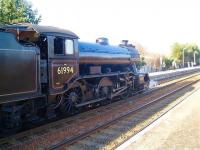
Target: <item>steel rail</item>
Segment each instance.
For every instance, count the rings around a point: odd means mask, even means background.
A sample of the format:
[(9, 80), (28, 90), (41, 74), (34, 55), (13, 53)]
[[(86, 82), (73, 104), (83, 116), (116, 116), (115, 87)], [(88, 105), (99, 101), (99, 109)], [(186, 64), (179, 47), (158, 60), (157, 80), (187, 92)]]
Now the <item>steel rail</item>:
[[(119, 117), (109, 121), (88, 131), (82, 134), (80, 134), (71, 138), (65, 139), (58, 143), (47, 148), (46, 150), (52, 150), (56, 149), (65, 145), (69, 145), (74, 143), (82, 139), (87, 137), (92, 134), (113, 124), (120, 120), (129, 116), (135, 113), (152, 105), (155, 103), (160, 101), (165, 98), (174, 94), (174, 93), (179, 91), (199, 81), (200, 81), (200, 79), (198, 79), (196, 80), (191, 82), (172, 91), (153, 100), (135, 109), (129, 111), (125, 114), (124, 114)], [(194, 77), (192, 76), (179, 81), (178, 82), (180, 82), (188, 79)], [(176, 84), (177, 82), (173, 83)], [(197, 74), (196, 76), (198, 76)], [(171, 83), (170, 85), (172, 85)]]

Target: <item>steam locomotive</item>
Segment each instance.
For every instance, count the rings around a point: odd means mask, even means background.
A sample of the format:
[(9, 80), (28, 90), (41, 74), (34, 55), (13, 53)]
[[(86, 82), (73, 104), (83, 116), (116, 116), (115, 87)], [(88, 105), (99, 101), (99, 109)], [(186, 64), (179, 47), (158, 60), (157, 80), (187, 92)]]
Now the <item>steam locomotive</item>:
[(143, 90), (148, 87), (149, 79), (148, 74), (143, 74), (138, 72), (135, 63), (139, 61), (139, 54), (135, 47), (125, 40), (118, 46), (110, 46), (107, 38), (98, 38), (95, 43), (79, 42), (77, 35), (70, 31), (48, 26), (42, 26), (30, 24), (17, 24), (13, 25), (8, 25), (0, 27), (0, 129), (17, 129), (21, 127), (24, 122), (29, 122), (33, 123), (37, 122), (43, 118), (52, 118), (58, 113), (65, 114), (69, 114), (74, 112), (78, 108), (95, 104), (104, 101), (108, 102), (117, 97), (122, 96), (126, 96), (134, 92)]

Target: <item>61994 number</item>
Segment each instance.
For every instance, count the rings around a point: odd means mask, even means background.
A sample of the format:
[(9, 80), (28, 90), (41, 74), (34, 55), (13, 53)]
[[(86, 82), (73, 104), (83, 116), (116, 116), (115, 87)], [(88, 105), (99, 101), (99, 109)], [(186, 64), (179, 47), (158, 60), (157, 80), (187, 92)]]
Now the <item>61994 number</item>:
[(74, 68), (73, 67), (63, 66), (62, 67), (58, 67), (57, 70), (57, 74), (67, 74), (74, 73)]

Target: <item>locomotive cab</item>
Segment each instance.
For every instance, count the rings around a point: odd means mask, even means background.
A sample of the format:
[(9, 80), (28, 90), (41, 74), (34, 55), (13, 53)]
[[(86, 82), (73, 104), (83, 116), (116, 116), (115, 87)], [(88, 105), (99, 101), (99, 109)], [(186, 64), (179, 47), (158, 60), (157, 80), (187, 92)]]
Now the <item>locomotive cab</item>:
[(6, 31), (14, 33), (20, 43), (26, 45), (31, 44), (38, 48), (40, 53), (40, 63), (39, 61), (40, 67), (40, 79), (43, 93), (55, 94), (64, 90), (69, 82), (72, 82), (74, 77), (78, 76), (78, 43), (77, 41), (79, 37), (72, 32), (67, 30), (58, 29), (60, 28), (42, 26), (27, 24), (16, 25), (6, 26)]
[(62, 36), (56, 35), (52, 35), (54, 36), (48, 36), (49, 44), (48, 64), (49, 82), (49, 90), (50, 94), (56, 93), (61, 91), (67, 88), (66, 86), (68, 86), (69, 82), (73, 82), (76, 76), (77, 78), (78, 76), (78, 53), (77, 42), (77, 38), (71, 37)]

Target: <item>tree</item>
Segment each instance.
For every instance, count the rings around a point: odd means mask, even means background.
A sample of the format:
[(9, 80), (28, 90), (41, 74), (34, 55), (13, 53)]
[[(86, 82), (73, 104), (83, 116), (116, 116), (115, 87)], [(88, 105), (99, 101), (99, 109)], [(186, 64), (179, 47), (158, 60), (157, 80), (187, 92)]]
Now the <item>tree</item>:
[(163, 60), (164, 65), (163, 67), (162, 65), (163, 69), (167, 70), (172, 68), (172, 64), (173, 60), (167, 57), (164, 57)]
[(38, 24), (41, 20), (41, 16), (39, 15), (38, 17), (38, 13), (37, 10), (33, 10), (32, 7), (32, 5), (25, 0), (0, 0), (0, 23), (3, 24), (10, 24), (24, 22)]
[(147, 53), (145, 48), (139, 43), (137, 42), (133, 42), (137, 50), (139, 51), (140, 55), (140, 62), (137, 63), (137, 66), (141, 67), (147, 64), (146, 63), (145, 57), (146, 53)]
[(180, 64), (183, 60), (182, 61), (183, 57), (183, 53), (184, 55), (184, 62), (194, 62), (194, 57), (197, 57), (195, 58), (197, 63), (198, 65), (199, 63), (199, 59), (196, 59), (200, 57), (200, 50), (197, 44), (192, 43), (190, 44), (186, 44), (174, 43), (172, 47), (172, 59), (178, 63)]
[(194, 60), (194, 52), (198, 57), (200, 53), (200, 51), (197, 44), (191, 43), (193, 44), (187, 44), (187, 49), (186, 47), (187, 51), (187, 56), (188, 58), (187, 59), (189, 62), (193, 62)]
[(146, 63), (144, 59), (144, 57), (140, 57), (140, 61), (138, 62), (136, 62), (136, 64), (137, 68), (141, 68), (142, 66), (146, 65)]
[(179, 63), (180, 63), (183, 55), (183, 51), (185, 47), (185, 45), (183, 44), (178, 43), (174, 43), (172, 47), (172, 56), (173, 60), (174, 60)]

